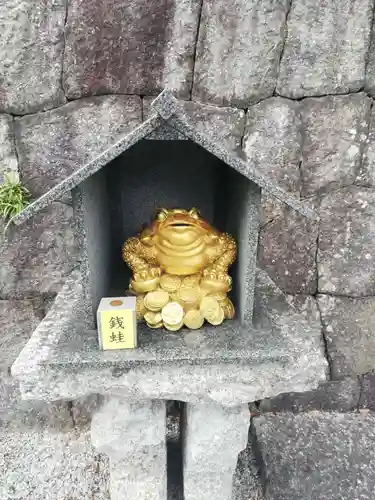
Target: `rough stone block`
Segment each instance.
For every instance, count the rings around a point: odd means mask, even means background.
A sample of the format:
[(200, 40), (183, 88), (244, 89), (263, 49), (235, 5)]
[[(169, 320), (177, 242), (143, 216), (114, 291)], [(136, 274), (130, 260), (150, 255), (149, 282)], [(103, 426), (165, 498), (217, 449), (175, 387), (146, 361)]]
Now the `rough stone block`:
[(62, 0), (36, 0), (32, 2), (24, 0), (3, 0), (0, 6), (0, 31), (2, 35), (0, 43), (0, 72), (1, 76), (0, 93), (0, 111), (15, 114), (25, 114), (56, 107), (64, 103), (65, 99), (61, 84), (62, 61), (64, 46), (64, 25), (66, 13), (66, 2)]
[(264, 462), (266, 487), (265, 500), (314, 500), (318, 499), (335, 500), (372, 499), (375, 488), (375, 475), (373, 453), (375, 438), (375, 417), (370, 414), (366, 415), (354, 413), (350, 414), (313, 412), (296, 415), (290, 414), (268, 415), (254, 419), (261, 457)]
[[(189, 120), (190, 124), (195, 126), (199, 131), (213, 137), (216, 141), (219, 139), (222, 145), (230, 150), (235, 151), (240, 150), (244, 130), (245, 114), (243, 110), (226, 107), (219, 107), (195, 103), (190, 101), (180, 101), (180, 105), (182, 106), (185, 113), (185, 117)], [(143, 98), (143, 118), (146, 119), (150, 116), (151, 108), (151, 104), (154, 98)], [(160, 139), (165, 139), (166, 137), (160, 135), (156, 130), (155, 133), (150, 135), (149, 138)], [(174, 130), (173, 139), (186, 139), (186, 137)], [(172, 128), (168, 127), (169, 131), (173, 132)], [(164, 132), (167, 127), (163, 127)]]
[(33, 331), (42, 319), (41, 304), (36, 300), (0, 300), (0, 372), (6, 374), (22, 349), (30, 337)]
[(246, 448), (250, 419), (250, 415), (247, 405), (229, 409), (219, 406), (207, 404), (187, 404), (184, 411), (183, 441), (184, 500), (203, 500), (211, 497), (217, 500), (231, 500), (233, 478), (237, 463), (239, 453)]
[(66, 45), (64, 63), (63, 85), (68, 98), (74, 99), (94, 94), (113, 93), (148, 95), (159, 91), (166, 87), (183, 97), (189, 98), (194, 60), (195, 44), (200, 7), (200, 0), (169, 0), (163, 3), (146, 0), (119, 1), (111, 0), (103, 3), (92, 0), (85, 1), (73, 0), (69, 7), (66, 28)]
[(73, 217), (72, 208), (62, 203), (54, 203), (22, 226), (10, 229), (8, 234), (0, 236), (0, 251), (2, 263), (0, 271), (0, 297), (23, 296), (34, 296), (38, 294), (49, 294), (58, 292), (66, 277), (77, 264), (78, 250), (73, 231)]
[(247, 448), (239, 454), (237, 465), (233, 480), (232, 500), (264, 500), (263, 490), (260, 478), (259, 469), (253, 452), (251, 447), (251, 443), (249, 443)]
[(141, 123), (141, 99), (136, 96), (101, 96), (74, 101), (54, 110), (21, 118), (15, 120), (16, 143), (18, 151), (20, 172), (25, 186), (36, 196), (40, 196), (67, 176), (73, 173), (80, 167), (92, 160)]
[(365, 89), (371, 96), (375, 96), (375, 23), (372, 24), (372, 29), (371, 33), (369, 50), (367, 54), (367, 59), (365, 81)]
[(301, 112), (304, 141), (303, 140), (301, 169), (302, 175), (302, 196), (308, 196), (313, 195), (318, 192), (331, 190), (354, 183), (359, 177), (362, 151), (366, 141), (371, 100), (363, 93), (345, 96), (330, 96), (319, 98), (309, 98), (301, 102)]
[(12, 431), (7, 427), (0, 426), (0, 448), (2, 452), (0, 458), (0, 495), (1, 499), (54, 500), (109, 500), (108, 483), (108, 464), (106, 458), (94, 452), (90, 443), (90, 432), (81, 433), (75, 429), (65, 433), (58, 433), (48, 430), (25, 429), (21, 432)]
[(11, 174), (12, 179), (18, 180), (18, 164), (15, 147), (15, 143), (13, 129), (13, 117), (6, 114), (0, 114), (0, 185), (4, 179), (4, 174)]
[[(249, 107), (246, 117), (246, 125), (243, 143), (243, 149), (248, 161), (287, 191), (292, 192), (298, 199), (300, 188), (300, 178), (301, 144), (302, 140), (301, 131), (301, 124), (298, 104), (289, 100), (275, 97), (267, 99), (256, 105)], [(262, 224), (267, 223), (282, 213), (283, 205), (266, 193), (262, 193)]]
[(121, 500), (125, 498), (129, 500), (166, 500), (167, 496), (166, 432), (166, 411), (165, 402), (157, 400), (151, 401), (144, 400), (132, 401), (116, 397), (108, 397), (101, 407), (93, 416), (91, 428), (92, 443), (100, 452), (108, 454), (110, 458), (111, 478), (110, 482), (111, 500)]
[(365, 74), (365, 60), (369, 46), (373, 4), (372, 0), (319, 0), (291, 1), (291, 10), (288, 17), (287, 36), (280, 66), (280, 71), (277, 87), (277, 92), (285, 97), (297, 98), (308, 96), (331, 94), (342, 94), (356, 91), (364, 86)]
[(375, 108), (372, 107), (369, 115), (368, 122), (368, 131), (367, 138), (365, 141), (363, 149), (363, 155), (359, 173), (356, 180), (357, 185), (369, 186), (373, 187), (375, 184)]
[(92, 394), (72, 401), (71, 406), (71, 414), (75, 425), (79, 427), (85, 426), (91, 422), (92, 416), (98, 409), (102, 403), (102, 397), (97, 394)]
[(316, 260), (318, 227), (318, 223), (310, 220), (283, 206), (280, 215), (261, 228), (258, 252), (259, 267), (267, 273), (284, 292), (293, 294), (298, 293), (307, 293), (312, 294), (316, 292), (317, 284)]
[(362, 377), (361, 384), (362, 385), (361, 396), (359, 402), (359, 407), (373, 411), (375, 410), (375, 372), (373, 369), (371, 372), (366, 374)]
[(282, 49), (286, 15), (288, 7), (288, 0), (282, 0), (278, 2), (267, 0), (260, 3), (255, 0), (209, 0), (204, 2), (200, 26), (194, 75), (193, 98), (199, 101), (210, 102), (221, 105), (231, 105), (245, 108), (251, 103), (256, 102), (272, 95), (276, 85), (280, 54)]
[(365, 373), (375, 368), (375, 339), (374, 335), (375, 327), (375, 297), (355, 299), (344, 297), (335, 297), (321, 294), (318, 299), (330, 362), (332, 377), (341, 378), (347, 375), (352, 376)]
[(70, 414), (68, 404), (64, 402), (51, 403), (23, 401), (21, 395), (18, 382), (9, 375), (10, 368), (42, 318), (41, 300), (0, 300), (0, 306), (0, 428), (6, 421), (8, 428), (18, 429), (35, 426), (41, 427), (46, 426), (56, 429), (71, 428), (73, 423)]
[(260, 412), (292, 412), (296, 413), (316, 410), (325, 411), (332, 411), (347, 412), (356, 410), (358, 404), (360, 392), (360, 384), (358, 378), (346, 378), (343, 380), (323, 383), (315, 390), (302, 393), (289, 393), (280, 395), (274, 398), (265, 399), (260, 402)]
[(318, 286), (319, 292), (337, 295), (354, 296), (367, 296), (375, 294), (375, 273), (373, 247), (375, 235), (375, 192), (368, 189), (351, 186), (334, 191), (326, 196), (321, 200), (318, 252)]

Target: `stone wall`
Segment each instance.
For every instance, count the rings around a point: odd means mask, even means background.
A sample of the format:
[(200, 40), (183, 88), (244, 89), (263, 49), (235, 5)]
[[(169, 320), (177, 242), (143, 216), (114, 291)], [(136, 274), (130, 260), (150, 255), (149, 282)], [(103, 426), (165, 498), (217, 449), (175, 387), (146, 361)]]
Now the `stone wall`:
[[(288, 394), (252, 404), (253, 412), (328, 410), (349, 411), (361, 408), (375, 409), (375, 252), (375, 114), (373, 106), (375, 91), (375, 33), (372, 26), (374, 0), (208, 0), (170, 0), (166, 3), (140, 0), (123, 1), (71, 0), (3, 0), (0, 11), (0, 180), (7, 171), (17, 172), (34, 196), (42, 194), (62, 176), (75, 170), (147, 117), (150, 99), (165, 87), (172, 89), (195, 119), (210, 123), (235, 152), (242, 148), (245, 155), (282, 187), (314, 205), (321, 215), (320, 223), (307, 221), (265, 194), (258, 262), (294, 304), (314, 321), (320, 321), (330, 370), (328, 382), (309, 394)], [(66, 421), (85, 412), (85, 407), (64, 403), (57, 409), (22, 407), (14, 382), (9, 378), (9, 367), (77, 261), (77, 247), (73, 234), (71, 201), (68, 197), (55, 203), (23, 227), (0, 236), (1, 416), (3, 423), (14, 410), (24, 424), (24, 414), (49, 415), (65, 411)], [(203, 111), (198, 111), (193, 101), (203, 103)]]

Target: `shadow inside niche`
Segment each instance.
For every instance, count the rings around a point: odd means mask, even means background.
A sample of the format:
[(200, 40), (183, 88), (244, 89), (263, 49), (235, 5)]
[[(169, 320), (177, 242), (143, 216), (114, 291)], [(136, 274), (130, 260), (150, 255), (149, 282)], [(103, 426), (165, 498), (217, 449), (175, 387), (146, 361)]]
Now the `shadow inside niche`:
[(167, 492), (168, 490), (167, 500), (183, 500), (183, 483), (182, 460), (182, 455), (181, 434), (180, 430), (181, 422), (181, 414), (182, 404), (177, 401), (169, 401), (167, 404)]

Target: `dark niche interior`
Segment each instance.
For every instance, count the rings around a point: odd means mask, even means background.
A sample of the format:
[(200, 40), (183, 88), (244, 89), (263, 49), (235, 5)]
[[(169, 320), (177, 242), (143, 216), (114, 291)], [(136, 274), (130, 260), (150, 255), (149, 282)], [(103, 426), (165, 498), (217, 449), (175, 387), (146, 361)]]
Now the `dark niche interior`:
[(157, 208), (198, 208), (202, 217), (222, 232), (228, 232), (235, 237), (238, 248), (237, 262), (229, 269), (234, 282), (231, 297), (238, 313), (243, 309), (246, 295), (253, 290), (246, 290), (247, 282), (246, 277), (252, 262), (248, 262), (247, 252), (253, 236), (246, 221), (249, 216), (249, 197), (251, 198), (254, 188), (253, 184), (226, 164), (190, 140), (148, 140), (144, 139), (111, 162), (81, 185), (87, 241), (87, 250), (91, 276), (94, 312), (103, 296), (122, 296), (129, 285), (130, 271), (122, 260), (121, 249), (126, 239), (137, 234), (144, 224), (149, 224)]

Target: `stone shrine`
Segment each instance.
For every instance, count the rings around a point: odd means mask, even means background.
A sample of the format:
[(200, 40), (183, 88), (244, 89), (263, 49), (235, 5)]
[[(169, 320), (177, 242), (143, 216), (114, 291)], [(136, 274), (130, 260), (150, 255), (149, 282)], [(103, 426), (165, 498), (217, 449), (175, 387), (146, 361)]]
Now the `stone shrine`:
[[(18, 226), (58, 198), (72, 193), (81, 256), (75, 270), (66, 282), (46, 316), (36, 329), (13, 365), (12, 374), (20, 383), (23, 399), (52, 401), (75, 398), (91, 394), (101, 394), (104, 402), (93, 417), (91, 427), (92, 443), (111, 458), (111, 500), (167, 500), (166, 400), (182, 401), (181, 422), (183, 474), (184, 500), (202, 499), (231, 500), (233, 476), (239, 453), (246, 447), (250, 418), (248, 402), (292, 391), (297, 392), (313, 389), (325, 378), (326, 362), (323, 355), (320, 333), (298, 311), (285, 315), (285, 304), (274, 294), (275, 286), (265, 273), (255, 270), (259, 227), (261, 189), (266, 191), (304, 216), (315, 218), (315, 212), (268, 180), (250, 161), (245, 161), (196, 128), (185, 115), (183, 109), (169, 92), (163, 91), (153, 103), (150, 117), (99, 156), (58, 182), (12, 220)], [(233, 301), (239, 313), (235, 320), (217, 326), (205, 325), (200, 330), (173, 332), (149, 329), (142, 322), (138, 326), (138, 348), (133, 350), (104, 352), (98, 348), (95, 314), (102, 296), (114, 296), (130, 279), (125, 266), (119, 264), (121, 244), (160, 205), (167, 206), (197, 206), (222, 229), (234, 235), (238, 246), (238, 258), (233, 270)], [(226, 204), (218, 203), (219, 197), (225, 197)]]
[[(375, 45), (375, 0), (169, 0), (165, 2), (142, 0), (2, 0), (0, 10), (0, 214), (17, 207), (4, 203), (8, 175), (36, 200), (72, 177), (75, 188), (64, 190), (23, 223), (0, 234), (0, 498), (6, 500), (108, 500), (124, 491), (140, 497), (164, 494), (166, 477), (168, 500), (180, 500), (193, 495), (220, 498), (232, 488), (232, 500), (349, 500), (375, 497), (375, 315)], [(94, 311), (102, 293), (122, 296), (131, 276), (121, 257), (121, 247), (159, 207), (198, 208), (203, 218), (220, 231), (233, 231), (240, 257), (230, 271), (234, 286), (229, 295), (238, 314), (233, 323), (227, 319), (216, 329), (171, 332), (141, 329), (140, 348), (126, 355), (99, 351)], [(197, 143), (171, 122), (177, 117), (216, 146), (249, 171), (255, 171), (319, 214), (319, 220), (304, 216)], [(245, 244), (248, 218), (235, 215), (247, 212), (248, 192), (262, 190), (258, 238), (253, 295), (240, 292), (252, 288), (248, 263), (254, 248)], [(164, 121), (152, 102), (166, 88), (178, 99), (175, 114)], [(101, 168), (77, 183), (77, 173), (100, 157)], [(243, 335), (230, 336), (241, 323), (248, 310), (253, 316)], [(118, 155), (113, 146), (130, 136), (136, 143)], [(137, 142), (133, 135), (146, 124), (153, 131)], [(139, 453), (150, 459), (152, 449), (157, 460), (140, 460)], [(249, 425), (246, 449), (241, 441)], [(230, 192), (233, 199), (220, 211)]]

